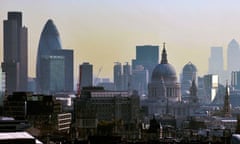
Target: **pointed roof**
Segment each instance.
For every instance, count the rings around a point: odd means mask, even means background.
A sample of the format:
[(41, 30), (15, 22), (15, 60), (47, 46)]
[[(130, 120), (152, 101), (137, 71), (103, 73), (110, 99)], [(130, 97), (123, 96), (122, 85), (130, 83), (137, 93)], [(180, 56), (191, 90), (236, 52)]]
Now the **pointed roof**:
[(230, 43), (229, 41), (228, 47), (231, 48), (239, 48), (239, 46), (238, 42), (234, 39), (232, 39)]
[(162, 55), (161, 64), (168, 64), (167, 55), (167, 54), (165, 47), (165, 43), (166, 45), (165, 41), (163, 44), (163, 48)]
[(45, 25), (43, 29), (42, 33), (46, 35), (46, 34), (50, 35), (54, 35), (59, 36), (59, 33), (55, 25), (56, 24), (54, 24), (52, 19), (49, 19)]

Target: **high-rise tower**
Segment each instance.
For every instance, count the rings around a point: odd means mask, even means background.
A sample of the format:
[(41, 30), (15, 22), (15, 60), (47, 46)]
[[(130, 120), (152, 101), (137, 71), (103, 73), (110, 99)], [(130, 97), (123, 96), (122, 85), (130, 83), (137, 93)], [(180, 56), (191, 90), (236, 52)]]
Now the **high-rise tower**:
[(230, 75), (232, 71), (238, 71), (240, 68), (240, 62), (239, 64), (240, 59), (239, 55), (240, 55), (239, 45), (237, 41), (234, 39), (228, 44), (227, 57), (227, 64), (228, 76), (230, 79)]
[(2, 64), (3, 71), (5, 72), (6, 76), (6, 89), (10, 94), (15, 91), (26, 91), (27, 89), (28, 66), (28, 62), (27, 58), (28, 58), (27, 36), (27, 29), (26, 27), (22, 27), (22, 13), (20, 12), (8, 12), (8, 20), (4, 20), (4, 61)]
[(121, 63), (117, 62), (115, 62), (114, 69), (114, 75), (113, 73), (114, 77), (114, 83), (117, 91), (118, 90), (122, 90), (122, 82), (123, 84), (122, 77), (122, 67)]
[(80, 83), (80, 89), (82, 89), (84, 87), (93, 86), (93, 65), (92, 65), (89, 63), (86, 62), (84, 63), (83, 64), (79, 66), (79, 74), (80, 78), (79, 81), (80, 79), (79, 85)]
[[(44, 71), (45, 67), (41, 63), (41, 59), (50, 56), (64, 57), (61, 61), (63, 61), (64, 66), (63, 68), (64, 76), (58, 78), (59, 80), (64, 82), (64, 88), (58, 89), (56, 90), (67, 91), (73, 91), (73, 51), (71, 50), (66, 50), (62, 49), (59, 32), (58, 31), (55, 25), (52, 20), (48, 20), (44, 27), (40, 38), (38, 50), (37, 59), (36, 77), (37, 87), (37, 92), (39, 93), (43, 93), (44, 95), (44, 91), (49, 91), (45, 89), (46, 84), (47, 86), (47, 81), (43, 81), (40, 79), (46, 79), (47, 76), (54, 76), (50, 74), (46, 74)], [(57, 68), (61, 68), (59, 67), (54, 67)]]
[(40, 83), (45, 84), (43, 85), (42, 86), (41, 93), (46, 94), (51, 94), (63, 91), (65, 91), (65, 72), (64, 68), (65, 64), (64, 63), (65, 61), (63, 56), (58, 56), (44, 55), (46, 56), (42, 56), (40, 60), (41, 67), (44, 67), (44, 69), (41, 69), (41, 74)]
[(208, 67), (209, 66), (208, 70), (210, 74), (218, 74), (222, 73), (224, 69), (223, 68), (223, 48), (221, 47), (211, 47), (211, 53), (209, 59), (209, 63)]
[(123, 82), (123, 90), (130, 90), (131, 88), (130, 89), (131, 85), (131, 68), (129, 64), (127, 62), (126, 65), (123, 65), (123, 76), (122, 74)]
[(197, 69), (195, 65), (190, 62), (188, 63), (185, 65), (184, 65), (182, 73), (181, 86), (181, 90), (182, 96), (183, 98), (189, 96), (189, 88), (191, 87), (192, 83), (192, 81), (197, 79)]
[(147, 80), (151, 81), (151, 77), (153, 70), (158, 63), (159, 61), (159, 46), (148, 45), (144, 45), (142, 46), (136, 46), (136, 59), (134, 60), (132, 60), (132, 66), (133, 68), (131, 69), (135, 69), (137, 67), (135, 66), (141, 65), (147, 70), (149, 71), (149, 79)]

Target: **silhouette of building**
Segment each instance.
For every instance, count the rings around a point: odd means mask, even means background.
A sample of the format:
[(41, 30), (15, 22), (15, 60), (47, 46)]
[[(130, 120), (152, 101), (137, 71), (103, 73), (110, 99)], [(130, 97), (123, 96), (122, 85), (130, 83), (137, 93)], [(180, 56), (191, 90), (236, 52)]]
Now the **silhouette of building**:
[(235, 89), (240, 90), (240, 71), (232, 71), (231, 74), (231, 86)]
[(123, 73), (122, 77), (123, 81), (122, 79), (123, 83), (123, 90), (128, 91), (126, 90), (131, 90), (132, 85), (131, 78), (131, 67), (127, 62), (124, 66), (123, 64)]
[(133, 59), (132, 62), (132, 69), (134, 69), (137, 67), (135, 66), (141, 65), (147, 70), (149, 71), (149, 76), (148, 81), (151, 81), (151, 78), (153, 70), (158, 63), (159, 61), (159, 46), (148, 45), (144, 45), (142, 46), (136, 46), (136, 59)]
[(81, 88), (86, 87), (93, 86), (93, 65), (90, 64), (86, 62), (84, 63), (83, 64), (79, 66), (79, 72), (80, 80), (79, 78), (80, 89), (83, 89)]
[(188, 63), (185, 65), (184, 65), (182, 73), (181, 85), (181, 89), (182, 97), (183, 99), (189, 96), (190, 93), (189, 90), (192, 84), (192, 81), (195, 80), (196, 82), (197, 78), (197, 69), (195, 65), (190, 62)]
[(48, 56), (59, 57), (57, 56), (63, 57), (64, 65), (64, 76), (58, 79), (61, 79), (61, 81), (64, 81), (64, 86), (63, 91), (73, 91), (73, 50), (63, 50), (62, 47), (59, 33), (55, 25), (52, 20), (48, 20), (44, 27), (42, 32), (41, 35), (38, 48), (37, 61), (36, 74), (37, 92), (39, 93), (43, 93), (43, 87), (45, 87), (45, 85), (41, 79), (46, 79), (47, 75), (49, 76), (50, 75), (45, 73), (47, 72), (44, 72), (44, 67), (45, 66), (40, 63), (43, 56), (44, 57)]
[(3, 51), (4, 55), (4, 60), (2, 64), (2, 68), (3, 70), (6, 74), (6, 88), (7, 92), (11, 94), (12, 92), (22, 90), (20, 91), (24, 91), (27, 90), (28, 64), (28, 59), (27, 34), (27, 29), (26, 27), (22, 27), (22, 13), (20, 12), (8, 12), (8, 19), (4, 21), (4, 31), (3, 29), (4, 37), (4, 47)]
[(65, 91), (65, 66), (64, 68), (65, 64), (64, 63), (65, 61), (63, 56), (57, 56), (45, 55), (47, 56), (42, 56), (40, 60), (40, 67), (44, 67), (45, 68), (40, 70), (41, 74), (40, 81), (38, 81), (42, 84), (41, 91), (44, 94), (52, 94)]
[(231, 111), (230, 100), (229, 87), (227, 82), (226, 85), (226, 90), (225, 94), (224, 103), (223, 111), (224, 117), (231, 117)]
[[(140, 106), (139, 97), (136, 93), (131, 94), (127, 91), (107, 91), (102, 88), (104, 87), (84, 87), (81, 92), (81, 96), (75, 99), (74, 102), (75, 124), (75, 128), (78, 132), (77, 138), (85, 138), (90, 135), (96, 135), (98, 129), (99, 131), (101, 126), (106, 126), (106, 124), (115, 124), (113, 130), (115, 134), (122, 135), (130, 135), (131, 129), (136, 129), (136, 122), (138, 122), (139, 116), (139, 110)], [(128, 126), (132, 126), (132, 128), (127, 128)]]
[(180, 85), (177, 81), (176, 71), (172, 65), (168, 63), (166, 50), (164, 45), (162, 53), (162, 58), (161, 63), (157, 65), (153, 71), (152, 75), (152, 79), (150, 83), (149, 84), (149, 98), (152, 99), (168, 99), (168, 101), (176, 102), (181, 101), (181, 92)]
[(9, 116), (7, 117), (12, 117), (17, 120), (26, 120), (30, 123), (32, 127), (38, 129), (40, 134), (39, 135), (39, 136), (43, 136), (52, 135), (53, 133), (60, 132), (67, 132), (71, 129), (70, 128), (72, 117), (71, 113), (66, 113), (62, 111), (62, 106), (60, 102), (61, 101), (56, 100), (56, 97), (49, 95), (36, 94), (36, 95), (31, 92), (15, 92), (11, 95), (7, 95), (9, 96), (4, 100), (4, 115)]
[(190, 103), (194, 104), (198, 103), (197, 90), (197, 88), (196, 83), (194, 78), (192, 81), (192, 82), (191, 86), (189, 92), (190, 90)]
[(147, 95), (148, 91), (147, 87), (148, 85), (148, 81), (149, 83), (148, 79), (149, 75), (148, 70), (144, 69), (145, 68), (141, 65), (137, 66), (136, 67), (132, 72), (132, 84), (131, 82), (132, 89), (138, 91), (138, 92), (140, 96), (145, 95)]
[(204, 102), (205, 104), (209, 104), (213, 102), (217, 95), (219, 84), (219, 76), (217, 75), (211, 74), (207, 74), (209, 75), (204, 75), (203, 79), (204, 89), (206, 96), (207, 96), (204, 100)]
[(230, 79), (231, 72), (234, 71), (238, 71), (240, 67), (240, 62), (239, 64), (240, 59), (239, 55), (240, 55), (239, 45), (237, 41), (234, 39), (228, 44), (227, 55), (227, 66), (228, 76)]
[(114, 74), (112, 75), (114, 75), (113, 79), (114, 77), (114, 83), (117, 91), (118, 90), (122, 90), (123, 88), (122, 73), (122, 67), (121, 63), (117, 62), (115, 62), (114, 67)]
[(165, 47), (165, 43), (163, 47), (161, 63), (157, 65), (153, 71), (151, 81), (148, 86), (148, 99), (142, 101), (143, 106), (147, 106), (148, 108), (148, 115), (152, 115), (155, 114), (163, 116), (164, 115), (171, 115), (177, 117), (181, 120), (181, 117), (185, 116), (188, 114), (187, 105), (182, 103), (181, 102), (181, 92), (180, 83), (178, 83), (175, 69), (174, 68), (169, 62), (168, 64), (167, 53)]
[(224, 69), (223, 54), (223, 48), (221, 47), (211, 47), (211, 51), (209, 59), (209, 63), (208, 67), (209, 65), (208, 72), (211, 74), (220, 74), (222, 73)]
[(64, 57), (64, 68), (65, 68), (64, 70), (65, 74), (64, 78), (65, 78), (64, 82), (65, 84), (64, 91), (71, 92), (73, 91), (73, 74), (74, 76), (73, 69), (73, 50), (63, 49), (61, 50), (55, 50), (51, 51), (51, 55), (54, 56), (60, 56)]
[(228, 80), (227, 71), (224, 70), (224, 63), (223, 52), (223, 48), (221, 47), (211, 47), (211, 51), (209, 59), (208, 69), (208, 73), (211, 74), (215, 74), (219, 75), (219, 83), (224, 84), (226, 80), (227, 78)]
[(5, 81), (6, 79), (5, 72), (3, 72), (1, 66), (0, 69), (0, 93), (6, 92), (5, 91), (5, 86), (6, 82)]

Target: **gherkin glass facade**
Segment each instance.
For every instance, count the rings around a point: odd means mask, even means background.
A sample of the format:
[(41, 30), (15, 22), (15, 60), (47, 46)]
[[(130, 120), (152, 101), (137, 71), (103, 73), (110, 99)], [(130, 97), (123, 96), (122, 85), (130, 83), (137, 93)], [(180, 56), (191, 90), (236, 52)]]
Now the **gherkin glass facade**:
[[(62, 46), (59, 33), (55, 25), (52, 20), (48, 20), (44, 27), (42, 32), (40, 38), (38, 49), (37, 60), (36, 77), (37, 87), (37, 93), (47, 94), (51, 94), (57, 92), (69, 91), (73, 91), (73, 50), (66, 50), (62, 49)], [(43, 61), (46, 64), (42, 64)], [(48, 58), (47, 62), (46, 58)]]

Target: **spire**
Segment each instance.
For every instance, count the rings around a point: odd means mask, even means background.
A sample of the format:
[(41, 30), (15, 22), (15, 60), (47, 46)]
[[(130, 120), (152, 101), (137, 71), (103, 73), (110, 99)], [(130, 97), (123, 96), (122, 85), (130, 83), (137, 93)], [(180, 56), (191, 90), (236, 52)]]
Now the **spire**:
[(162, 55), (161, 64), (167, 64), (168, 63), (166, 50), (165, 47), (165, 43), (166, 45), (165, 41), (163, 44), (163, 48)]
[(197, 88), (196, 83), (194, 78), (192, 81), (192, 84), (190, 88), (190, 92), (191, 100), (193, 103), (197, 103), (198, 102), (197, 93)]
[(226, 91), (224, 101), (224, 105), (223, 110), (225, 118), (226, 117), (231, 117), (231, 110), (229, 97), (229, 93), (228, 80), (226, 83)]

